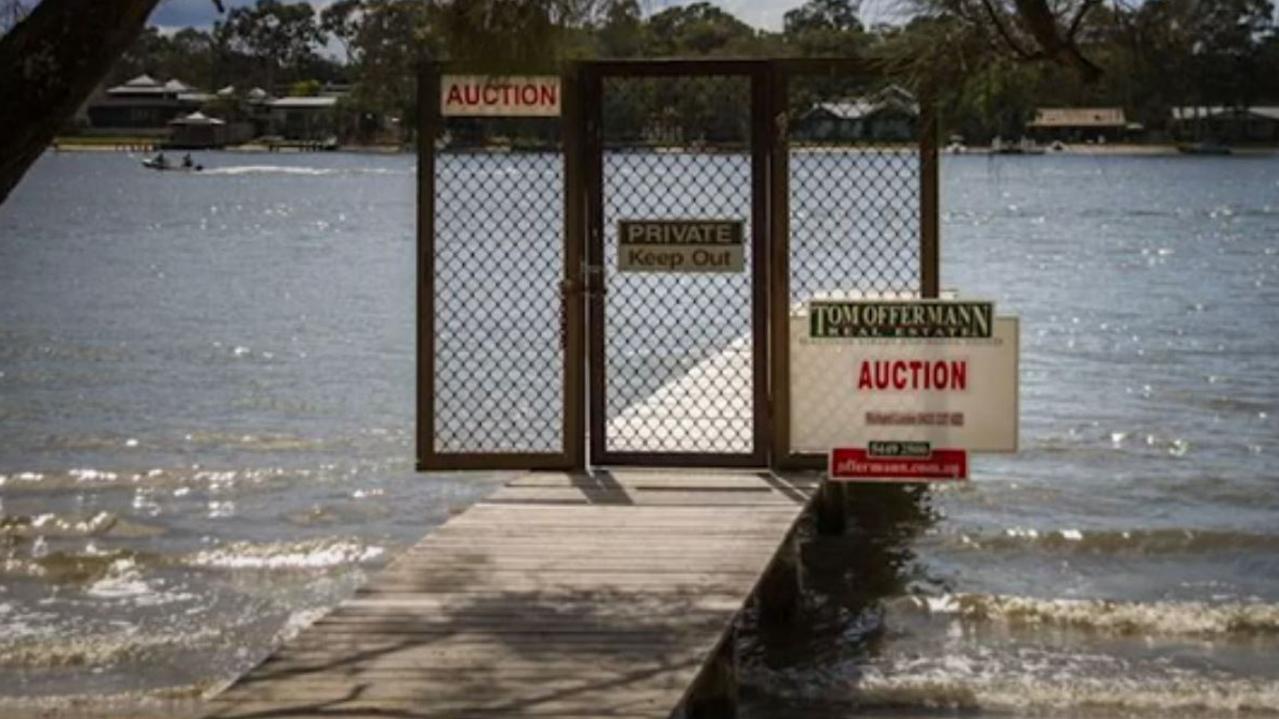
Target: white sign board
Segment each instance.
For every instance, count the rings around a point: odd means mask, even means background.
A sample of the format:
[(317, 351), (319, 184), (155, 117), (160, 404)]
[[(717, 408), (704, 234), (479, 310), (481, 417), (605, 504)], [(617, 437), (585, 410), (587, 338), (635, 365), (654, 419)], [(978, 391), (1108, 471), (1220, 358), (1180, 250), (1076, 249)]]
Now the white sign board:
[(440, 80), (440, 112), (442, 116), (513, 117), (558, 117), (561, 113), (561, 89), (559, 76), (508, 76), (445, 75)]
[(810, 316), (807, 311), (792, 314), (790, 321), (791, 375), (791, 447), (794, 452), (825, 454), (834, 447), (866, 447), (877, 441), (923, 441), (935, 446), (974, 451), (1016, 451), (1018, 440), (1018, 400), (1019, 325), (1016, 317), (996, 317), (988, 337), (931, 336), (927, 337), (812, 337)]

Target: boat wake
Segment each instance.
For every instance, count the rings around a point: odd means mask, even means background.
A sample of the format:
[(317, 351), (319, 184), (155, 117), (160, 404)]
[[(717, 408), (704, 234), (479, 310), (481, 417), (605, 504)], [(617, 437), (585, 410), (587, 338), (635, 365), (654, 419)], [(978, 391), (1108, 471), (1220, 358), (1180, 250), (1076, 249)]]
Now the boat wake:
[(414, 173), (414, 168), (360, 167), (326, 168), (318, 167), (275, 165), (245, 165), (205, 168), (200, 174), (204, 176), (239, 176), (280, 175), (307, 176), (391, 175), (410, 175)]

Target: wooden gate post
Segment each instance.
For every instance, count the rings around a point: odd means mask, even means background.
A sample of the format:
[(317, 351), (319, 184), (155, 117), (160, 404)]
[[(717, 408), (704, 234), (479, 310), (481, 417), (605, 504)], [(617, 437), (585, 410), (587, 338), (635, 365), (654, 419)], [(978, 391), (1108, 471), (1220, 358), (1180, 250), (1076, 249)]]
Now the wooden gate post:
[(828, 478), (822, 484), (814, 508), (818, 534), (830, 536), (842, 534), (846, 528), (847, 518), (847, 498), (846, 483), (832, 481)]

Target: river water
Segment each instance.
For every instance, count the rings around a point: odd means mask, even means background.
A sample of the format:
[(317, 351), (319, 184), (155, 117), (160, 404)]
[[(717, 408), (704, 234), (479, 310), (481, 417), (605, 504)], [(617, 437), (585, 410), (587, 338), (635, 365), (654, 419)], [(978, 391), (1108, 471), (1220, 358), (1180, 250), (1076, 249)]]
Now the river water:
[[(495, 487), (502, 476), (413, 473), (414, 164), (408, 156), (211, 154), (199, 176), (145, 172), (126, 154), (49, 154), (0, 209), (0, 714), (60, 709), (127, 714), (152, 697), (185, 700), (235, 675), (353, 589), (397, 552)], [(1279, 338), (1279, 158), (1044, 157), (945, 157), (943, 164), (943, 284), (1022, 316), (1021, 453), (974, 458), (971, 483), (922, 492), (885, 487), (854, 492), (848, 533), (807, 542), (807, 609), (800, 627), (778, 636), (746, 622), (741, 638), (745, 713), (753, 717), (972, 715), (1279, 715)]]

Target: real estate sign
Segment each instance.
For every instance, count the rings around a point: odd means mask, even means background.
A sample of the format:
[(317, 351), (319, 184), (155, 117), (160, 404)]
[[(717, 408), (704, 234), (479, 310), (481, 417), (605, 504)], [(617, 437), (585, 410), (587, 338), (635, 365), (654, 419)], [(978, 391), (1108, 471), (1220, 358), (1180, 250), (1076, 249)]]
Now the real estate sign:
[(879, 454), (872, 449), (854, 448), (835, 448), (830, 451), (829, 475), (832, 480), (885, 482), (920, 481), (962, 481), (968, 477), (967, 452), (962, 450), (946, 449), (929, 450), (923, 453), (912, 453), (897, 455)]
[(622, 272), (721, 273), (741, 272), (744, 268), (744, 223), (740, 220), (694, 219), (682, 220), (623, 220), (618, 223), (618, 270)]
[(440, 112), (441, 116), (518, 117), (558, 117), (561, 113), (561, 89), (559, 76), (507, 76), (443, 75), (440, 85)]
[(794, 452), (827, 454), (832, 448), (868, 448), (874, 443), (925, 443), (929, 446), (968, 451), (1016, 451), (1018, 440), (1018, 391), (1019, 325), (1016, 317), (995, 317), (991, 303), (935, 301), (895, 302), (813, 302), (807, 311), (791, 316), (791, 447)]

